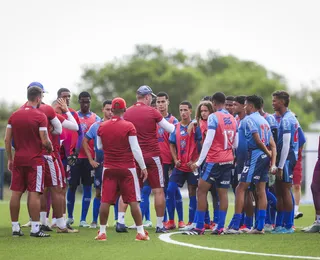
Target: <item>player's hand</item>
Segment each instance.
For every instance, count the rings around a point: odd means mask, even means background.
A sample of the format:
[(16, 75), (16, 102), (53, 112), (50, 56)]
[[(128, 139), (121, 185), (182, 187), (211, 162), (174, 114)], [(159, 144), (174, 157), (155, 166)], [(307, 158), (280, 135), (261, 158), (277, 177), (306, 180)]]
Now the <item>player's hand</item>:
[(195, 164), (197, 163), (193, 163), (190, 167), (193, 172), (195, 172), (198, 168), (199, 167)]
[(277, 167), (274, 165), (270, 167), (270, 172), (272, 175), (276, 175), (277, 171)]
[(90, 160), (89, 162), (90, 164), (93, 168), (97, 168), (100, 164), (94, 160)]
[(143, 178), (143, 182), (145, 182), (147, 180), (148, 176), (148, 174), (147, 169), (143, 169), (142, 171), (141, 169), (141, 176), (139, 177)]
[(12, 172), (13, 170), (13, 160), (8, 160), (8, 162), (7, 166), (9, 171)]
[(272, 152), (270, 150), (267, 154), (267, 155), (270, 159), (272, 156)]
[(194, 162), (193, 161), (189, 161), (187, 164), (187, 166), (191, 168), (191, 166)]
[(60, 106), (62, 112), (65, 113), (69, 111), (66, 101), (62, 98), (58, 98), (57, 101)]
[(50, 126), (48, 128), (49, 132), (52, 133), (54, 129), (52, 125), (50, 123)]
[(68, 165), (73, 166), (75, 165), (78, 157), (78, 153), (76, 152), (74, 152), (74, 153), (68, 156), (67, 159)]
[(283, 178), (283, 169), (278, 168), (277, 171), (276, 176), (278, 180), (282, 180)]
[(181, 161), (180, 160), (176, 160), (175, 163), (175, 167), (180, 167), (181, 165)]

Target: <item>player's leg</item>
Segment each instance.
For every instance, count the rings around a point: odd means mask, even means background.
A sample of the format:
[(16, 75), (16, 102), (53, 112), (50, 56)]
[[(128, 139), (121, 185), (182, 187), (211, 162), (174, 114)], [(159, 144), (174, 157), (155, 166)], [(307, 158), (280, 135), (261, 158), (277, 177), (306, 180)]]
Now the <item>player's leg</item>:
[[(142, 189), (142, 200), (140, 204), (141, 211), (143, 212), (143, 217), (145, 217), (147, 225), (150, 226), (151, 219), (150, 218), (150, 200), (151, 188), (147, 181), (145, 181), (145, 182)], [(151, 225), (152, 227), (152, 222)]]
[(183, 211), (183, 200), (182, 195), (179, 187), (177, 190), (176, 188), (175, 199), (175, 205), (178, 217), (179, 225), (178, 223), (179, 228), (184, 228), (186, 226), (184, 222)]
[(276, 179), (275, 186), (276, 195), (277, 203), (276, 208), (277, 212), (276, 217), (275, 227), (273, 231), (273, 233), (277, 232), (282, 232), (283, 226), (284, 208), (283, 204), (282, 185), (282, 181), (278, 179)]
[[(167, 198), (167, 191), (169, 180), (169, 176), (170, 164), (163, 164), (163, 168), (164, 180), (165, 184), (164, 182), (164, 188), (165, 198)], [(165, 210), (164, 219), (164, 220), (165, 225), (168, 220), (167, 211), (167, 207)]]
[(301, 212), (299, 212), (299, 208), (301, 196), (301, 191), (302, 171), (302, 148), (299, 148), (298, 157), (297, 163), (296, 164), (294, 168), (293, 175), (293, 194), (295, 203), (294, 208), (294, 218), (297, 219), (303, 217), (303, 213)]
[(210, 190), (210, 192), (212, 197), (213, 209), (214, 209), (213, 214), (213, 218), (211, 226), (211, 228), (214, 228), (218, 222), (219, 220), (219, 199), (217, 190), (216, 185), (216, 183), (214, 182)]
[(90, 228), (97, 228), (97, 220), (98, 218), (101, 201), (101, 191), (102, 175), (102, 171), (103, 167), (101, 163), (95, 170), (94, 183), (95, 193), (95, 197), (93, 201), (93, 218)]
[[(194, 219), (197, 208), (197, 196), (196, 198), (197, 192), (198, 180), (198, 176), (195, 176), (193, 172), (191, 172), (187, 173), (188, 192), (189, 196), (189, 221), (187, 222), (192, 222)], [(206, 213), (208, 210), (208, 204), (207, 202), (207, 206)], [(210, 218), (209, 219), (210, 221)]]
[(127, 203), (124, 203), (122, 196), (119, 197), (118, 210), (118, 220), (116, 224), (116, 232), (122, 233), (124, 232), (128, 232), (125, 223), (125, 215), (128, 205)]

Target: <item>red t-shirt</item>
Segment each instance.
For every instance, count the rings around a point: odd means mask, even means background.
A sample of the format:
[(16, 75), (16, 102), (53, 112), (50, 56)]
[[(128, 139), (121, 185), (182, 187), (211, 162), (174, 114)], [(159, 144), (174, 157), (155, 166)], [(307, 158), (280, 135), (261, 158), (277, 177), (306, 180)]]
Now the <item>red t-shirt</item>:
[(132, 122), (136, 129), (138, 141), (142, 151), (144, 158), (148, 158), (158, 156), (160, 156), (160, 150), (158, 141), (157, 136), (157, 125), (163, 118), (159, 111), (155, 109), (140, 102), (138, 102), (129, 108), (128, 108), (124, 115), (124, 119), (128, 121)]
[(134, 126), (131, 122), (126, 121), (119, 117), (113, 116), (111, 119), (101, 123), (97, 135), (100, 136), (102, 142), (104, 155), (104, 167), (111, 169), (116, 169), (123, 168), (127, 169), (136, 167), (133, 155), (130, 147), (129, 140), (129, 136), (137, 136), (136, 130)]
[(14, 164), (18, 166), (32, 166), (36, 164), (40, 160), (42, 160), (42, 144), (39, 132), (40, 129), (47, 129), (48, 120), (47, 119), (43, 112), (38, 109), (25, 105), (11, 115), (8, 121), (8, 125), (12, 128), (12, 135), (14, 142), (15, 153), (14, 158)]

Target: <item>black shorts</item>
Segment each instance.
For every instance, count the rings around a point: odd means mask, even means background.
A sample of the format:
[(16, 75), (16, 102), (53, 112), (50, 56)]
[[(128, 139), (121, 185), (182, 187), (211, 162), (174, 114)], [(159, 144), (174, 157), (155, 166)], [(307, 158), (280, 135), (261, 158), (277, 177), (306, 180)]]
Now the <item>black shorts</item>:
[(73, 187), (76, 187), (81, 184), (87, 186), (91, 186), (93, 182), (93, 177), (91, 176), (91, 172), (93, 169), (89, 162), (90, 161), (86, 158), (78, 158), (75, 165), (70, 168), (71, 176), (69, 180), (69, 185)]

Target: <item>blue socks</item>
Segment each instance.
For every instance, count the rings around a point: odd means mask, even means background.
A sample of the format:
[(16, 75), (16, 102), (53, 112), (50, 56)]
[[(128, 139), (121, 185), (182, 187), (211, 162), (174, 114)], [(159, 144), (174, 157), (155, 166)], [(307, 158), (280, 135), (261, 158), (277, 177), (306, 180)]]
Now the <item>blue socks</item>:
[[(217, 226), (218, 230), (222, 228), (224, 228), (226, 216), (227, 212), (222, 210), (220, 210), (219, 213), (219, 217), (218, 228)], [(240, 216), (239, 221), (239, 225), (240, 223), (241, 213), (240, 215), (239, 213)]]
[[(239, 230), (240, 226), (241, 218), (242, 218), (242, 214), (234, 214), (232, 221), (231, 222), (233, 223), (230, 223), (231, 228), (236, 229), (234, 230)], [(222, 228), (224, 227), (224, 223), (223, 226), (221, 227), (219, 226), (221, 225), (219, 221), (218, 229)]]
[[(199, 210), (195, 211), (198, 213), (196, 213), (197, 217), (196, 228), (199, 229), (203, 229), (204, 227), (204, 221), (205, 215), (205, 211), (197, 211)], [(191, 200), (191, 197), (190, 198)]]
[(169, 220), (174, 220), (175, 206), (175, 197), (176, 191), (178, 188), (178, 187), (177, 183), (173, 182), (169, 182), (167, 190), (166, 204), (168, 213)]
[(292, 219), (292, 211), (288, 211), (283, 212), (283, 221), (285, 225), (285, 228), (288, 229), (292, 228), (293, 224)]
[(247, 228), (251, 229), (253, 225), (253, 216), (249, 217), (251, 216), (245, 216), (245, 218), (244, 222)]
[[(194, 220), (195, 214), (197, 207), (197, 203), (196, 196), (190, 196), (189, 199), (189, 221), (187, 222), (192, 222)], [(204, 218), (203, 219), (204, 221)]]
[(91, 186), (92, 185), (88, 186), (83, 185), (83, 191), (82, 204), (81, 221), (86, 221), (86, 217), (88, 212), (91, 200)]
[(101, 199), (99, 198), (95, 197), (93, 201), (93, 222), (97, 223), (98, 216), (99, 214), (99, 210), (101, 202)]
[(283, 226), (284, 214), (284, 212), (280, 211), (277, 212), (276, 221), (276, 227), (280, 226), (281, 227)]
[(266, 215), (266, 210), (259, 210), (258, 213), (258, 217), (257, 230), (261, 231), (264, 227)]
[(73, 214), (75, 201), (75, 197), (76, 191), (71, 190), (73, 189), (68, 188), (67, 195), (67, 204), (68, 218), (72, 218), (73, 220)]
[(181, 221), (183, 221), (183, 201), (181, 193), (179, 187), (177, 190), (176, 188), (175, 199), (175, 205), (178, 216), (179, 223)]
[(205, 220), (205, 224), (210, 224), (210, 217), (209, 210), (206, 210), (205, 217), (204, 222)]
[(141, 210), (142, 214), (142, 219), (144, 215), (146, 220), (150, 220), (150, 201), (149, 197), (151, 193), (151, 187), (148, 185), (144, 185), (142, 189), (142, 199), (140, 205)]
[(118, 213), (119, 203), (120, 195), (117, 199), (116, 204), (114, 206), (114, 220), (117, 221), (118, 219)]

